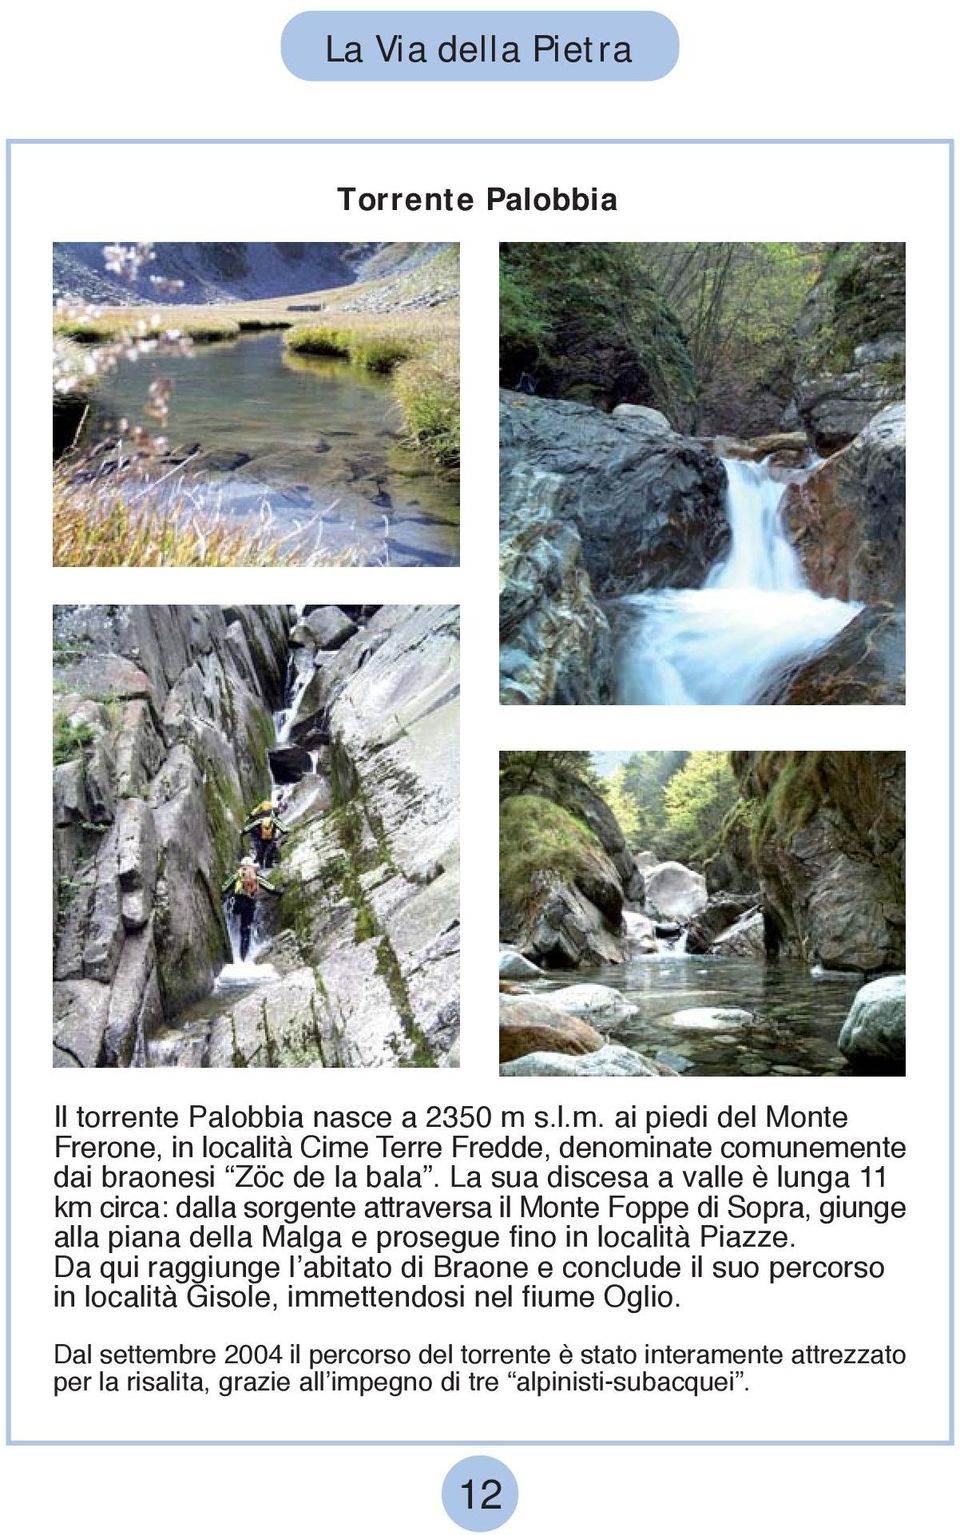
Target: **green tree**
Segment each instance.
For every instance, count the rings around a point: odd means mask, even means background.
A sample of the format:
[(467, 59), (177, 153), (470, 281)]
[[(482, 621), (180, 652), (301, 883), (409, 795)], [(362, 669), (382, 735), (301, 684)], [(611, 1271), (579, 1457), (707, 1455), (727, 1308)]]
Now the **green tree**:
[(719, 846), (725, 820), (738, 798), (738, 786), (727, 753), (697, 751), (689, 754), (685, 763), (668, 781), (663, 792), (665, 854), (684, 862), (702, 864)]
[(501, 800), (509, 796), (539, 790), (550, 790), (566, 782), (579, 780), (597, 789), (600, 785), (590, 753), (586, 751), (513, 751), (500, 753), (499, 791)]

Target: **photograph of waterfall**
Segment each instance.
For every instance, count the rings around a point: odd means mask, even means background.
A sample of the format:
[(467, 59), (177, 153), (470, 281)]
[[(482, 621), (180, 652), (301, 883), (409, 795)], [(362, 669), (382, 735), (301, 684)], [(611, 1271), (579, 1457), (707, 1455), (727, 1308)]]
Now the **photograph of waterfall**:
[(60, 566), (452, 566), (459, 561), (459, 248), (443, 243), (209, 242), (112, 244), (64, 242), (53, 247), (53, 560)]
[(73, 606), (53, 609), (53, 1063), (54, 1067), (397, 1068), (459, 1066), (459, 608), (452, 606)]
[(500, 1071), (504, 1076), (903, 1076), (905, 1069), (905, 755), (894, 751), (510, 751), (500, 753)]
[(894, 243), (583, 243), (506, 243), (500, 246), (500, 698), (504, 704), (902, 704), (905, 699), (905, 245)]

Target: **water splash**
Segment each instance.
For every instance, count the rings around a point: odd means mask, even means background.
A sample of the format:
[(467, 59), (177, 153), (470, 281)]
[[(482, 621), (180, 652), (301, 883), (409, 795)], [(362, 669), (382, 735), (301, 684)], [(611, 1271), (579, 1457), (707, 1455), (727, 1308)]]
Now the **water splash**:
[(245, 961), (235, 961), (223, 967), (216, 978), (213, 988), (214, 995), (248, 989), (278, 980), (280, 976), (272, 964), (259, 964), (249, 959)]
[(816, 654), (860, 612), (862, 605), (819, 596), (806, 586), (798, 557), (784, 534), (780, 510), (785, 485), (771, 474), (768, 464), (724, 459), (727, 478), (726, 510), (731, 532), (730, 552), (710, 573), (701, 589), (667, 589), (641, 593), (620, 599), (632, 620), (620, 652), (618, 703), (695, 704), (751, 703), (766, 683), (785, 663)]

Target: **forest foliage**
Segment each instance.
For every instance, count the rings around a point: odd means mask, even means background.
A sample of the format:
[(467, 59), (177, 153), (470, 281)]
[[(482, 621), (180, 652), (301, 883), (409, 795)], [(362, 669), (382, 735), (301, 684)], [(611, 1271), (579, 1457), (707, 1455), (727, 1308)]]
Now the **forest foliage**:
[[(517, 751), (500, 753), (501, 834), (502, 838), (501, 864), (529, 863), (531, 841), (541, 848), (545, 838), (554, 848), (554, 860), (574, 852), (574, 844), (559, 835), (567, 820), (579, 822), (576, 787), (584, 785), (605, 799), (616, 818), (632, 852), (651, 851), (661, 860), (673, 859), (700, 867), (720, 852), (728, 829), (741, 805), (739, 786), (727, 752), (635, 752), (608, 777), (600, 777), (591, 753), (583, 751)], [(566, 814), (562, 824), (544, 804), (562, 805)]]
[(661, 860), (672, 859), (699, 867), (717, 854), (724, 839), (726, 826), (738, 802), (738, 785), (727, 753), (704, 751), (688, 752), (640, 752), (632, 754), (603, 784), (604, 793), (633, 852), (651, 851)]
[[(574, 243), (505, 244), (501, 248), (501, 384), (515, 389), (523, 379), (543, 395), (584, 401), (608, 409), (625, 401), (661, 409), (678, 430), (749, 435), (779, 429), (801, 355), (820, 364), (845, 364), (857, 343), (904, 327), (904, 246), (895, 244), (766, 242), (697, 242), (591, 245)], [(801, 337), (800, 314), (814, 285), (823, 282), (823, 301), (816, 309), (814, 336)]]

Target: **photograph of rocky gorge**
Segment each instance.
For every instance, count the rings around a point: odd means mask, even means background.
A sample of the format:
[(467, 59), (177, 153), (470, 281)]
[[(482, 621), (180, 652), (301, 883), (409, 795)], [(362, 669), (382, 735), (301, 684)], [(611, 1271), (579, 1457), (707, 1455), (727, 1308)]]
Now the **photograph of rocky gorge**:
[(57, 243), (53, 251), (53, 557), (56, 565), (264, 565), (450, 566), (459, 561), (459, 254), (457, 246), (435, 243)]
[(53, 1063), (55, 1067), (390, 1068), (459, 1065), (459, 609), (448, 606), (66, 606), (53, 609)]
[(504, 704), (900, 704), (904, 703), (905, 495), (905, 245), (894, 243), (503, 244), (500, 279), (500, 697)]
[(500, 1069), (503, 1076), (898, 1076), (905, 1071), (905, 760), (903, 752), (511, 751), (500, 756)]

